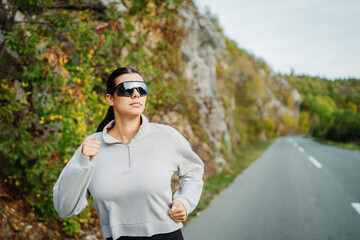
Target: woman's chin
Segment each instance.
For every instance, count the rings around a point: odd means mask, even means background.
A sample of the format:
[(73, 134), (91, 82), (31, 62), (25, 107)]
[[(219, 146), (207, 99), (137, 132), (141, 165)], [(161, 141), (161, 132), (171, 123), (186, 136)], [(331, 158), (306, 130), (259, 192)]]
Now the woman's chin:
[(130, 116), (134, 117), (138, 116), (142, 114), (144, 110), (143, 108), (135, 108), (131, 109), (128, 111), (120, 113), (120, 115), (126, 116)]

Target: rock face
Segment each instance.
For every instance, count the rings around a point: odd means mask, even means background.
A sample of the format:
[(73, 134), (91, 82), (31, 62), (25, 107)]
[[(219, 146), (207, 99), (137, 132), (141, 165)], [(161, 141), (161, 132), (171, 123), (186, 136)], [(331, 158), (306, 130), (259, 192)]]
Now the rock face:
[[(266, 103), (265, 109), (275, 110), (276, 111), (278, 116), (281, 116), (285, 114), (288, 114), (292, 116), (297, 119), (299, 118), (300, 110), (301, 97), (298, 91), (290, 85), (287, 81), (282, 78), (277, 77), (273, 75), (271, 77), (271, 82), (273, 87), (275, 91), (277, 91), (281, 93), (286, 93), (290, 96), (291, 100), (291, 105), (295, 108), (289, 108), (291, 107), (287, 106), (274, 96), (273, 91), (272, 93), (270, 89), (267, 89), (267, 93), (268, 97), (272, 100)], [(267, 114), (266, 110), (263, 114)]]
[[(202, 15), (195, 9), (188, 8), (179, 10), (184, 19), (181, 23), (187, 33), (187, 35), (180, 48), (183, 56), (185, 68), (185, 76), (192, 85), (192, 96), (199, 106), (199, 110), (200, 120), (211, 143), (215, 146), (213, 154), (216, 164), (221, 166), (226, 163), (221, 149), (224, 142), (227, 146), (231, 146), (231, 128), (233, 121), (233, 116), (225, 114), (226, 110), (218, 89), (218, 77), (216, 73), (216, 65), (223, 54), (229, 51), (226, 46), (224, 38), (218, 31), (210, 19)], [(269, 88), (263, 91), (266, 92), (265, 96), (258, 96), (257, 106), (252, 106), (262, 111), (262, 117), (280, 118), (285, 114), (291, 115), (294, 119), (298, 119), (299, 115), (299, 107), (301, 100), (300, 94), (283, 79), (276, 77), (274, 73), (266, 74), (264, 69), (259, 68), (257, 74), (265, 79), (270, 78), (270, 83), (274, 91), (285, 92), (291, 95), (294, 108), (285, 105), (281, 100), (276, 98), (272, 91)], [(247, 72), (238, 71), (238, 82), (243, 84), (244, 82), (248, 81)], [(259, 139), (266, 139), (264, 132), (259, 135)], [(229, 102), (233, 103), (230, 107), (234, 108), (234, 99)], [(223, 66), (228, 64), (226, 62), (222, 62)], [(228, 147), (227, 152), (232, 149)], [(233, 112), (231, 108), (228, 112)], [(277, 114), (274, 117), (273, 113)]]
[(226, 50), (226, 46), (224, 40), (211, 21), (197, 12), (190, 10), (183, 10), (179, 13), (186, 19), (182, 23), (185, 30), (188, 34), (186, 39), (182, 42), (181, 49), (185, 65), (185, 75), (192, 85), (192, 95), (200, 107), (199, 112), (202, 124), (211, 142), (215, 147), (215, 159), (216, 163), (226, 164), (220, 151), (222, 142), (225, 141), (228, 147), (230, 144), (230, 139), (229, 130), (226, 123), (225, 110), (217, 86), (216, 66), (217, 60)]

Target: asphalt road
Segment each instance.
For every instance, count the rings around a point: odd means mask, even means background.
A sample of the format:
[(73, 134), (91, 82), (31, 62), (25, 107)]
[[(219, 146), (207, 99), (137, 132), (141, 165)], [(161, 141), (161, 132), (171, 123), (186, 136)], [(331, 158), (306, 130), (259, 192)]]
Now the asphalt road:
[(278, 138), (267, 150), (226, 189), (221, 192), (204, 211), (183, 228), (184, 240), (300, 240), (360, 240), (360, 152), (347, 150), (321, 144), (299, 136)]

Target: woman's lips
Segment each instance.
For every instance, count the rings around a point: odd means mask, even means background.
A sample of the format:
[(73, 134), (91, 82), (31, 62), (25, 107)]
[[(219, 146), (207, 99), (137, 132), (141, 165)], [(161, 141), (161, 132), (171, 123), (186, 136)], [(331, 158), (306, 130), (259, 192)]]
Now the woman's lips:
[(136, 106), (141, 106), (143, 105), (139, 102), (134, 102), (129, 105)]

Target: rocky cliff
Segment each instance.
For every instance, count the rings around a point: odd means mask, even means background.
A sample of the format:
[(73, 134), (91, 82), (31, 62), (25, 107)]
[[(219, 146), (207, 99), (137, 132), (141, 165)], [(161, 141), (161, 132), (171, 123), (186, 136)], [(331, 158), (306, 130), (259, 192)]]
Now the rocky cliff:
[[(240, 93), (233, 89), (228, 89), (222, 92), (222, 88), (220, 85), (227, 79), (222, 79), (217, 72), (217, 68), (228, 69), (235, 78), (228, 81), (234, 81), (236, 86), (249, 84), (254, 87), (249, 89), (249, 94), (256, 96), (256, 100), (250, 105), (242, 106), (243, 107), (256, 109), (259, 123), (265, 122), (265, 118), (274, 122), (274, 127), (278, 132), (274, 135), (294, 130), (295, 132), (299, 116), (299, 108), (301, 100), (300, 94), (283, 79), (267, 69), (265, 71), (266, 64), (259, 60), (253, 59), (253, 57), (244, 53), (245, 57), (244, 61), (253, 61), (249, 69), (245, 69), (241, 66), (234, 70), (230, 70), (228, 65), (234, 65), (233, 59), (225, 56), (232, 54), (225, 40), (229, 41), (221, 32), (216, 24), (212, 20), (198, 12), (196, 8), (187, 7), (183, 8), (179, 7), (178, 12), (183, 17), (180, 24), (185, 28), (186, 36), (181, 45), (181, 51), (184, 64), (184, 75), (191, 84), (190, 94), (199, 106), (198, 110), (201, 123), (211, 143), (211, 147), (207, 146), (206, 149), (211, 149), (210, 153), (213, 157), (213, 161), (218, 165), (226, 165), (225, 155), (231, 155), (229, 147), (225, 153), (221, 151), (222, 145), (231, 146), (231, 135), (232, 135), (234, 119), (240, 117), (236, 115), (235, 109), (240, 106), (236, 106), (236, 98), (241, 98)], [(258, 137), (263, 139), (271, 136), (266, 136), (265, 126), (260, 126), (262, 129)], [(290, 117), (293, 122), (291, 126), (283, 122), (284, 116)], [(221, 96), (232, 90), (234, 92), (230, 98)], [(226, 105), (224, 101), (231, 103)], [(256, 65), (262, 65), (260, 68)], [(250, 71), (252, 75), (248, 75)], [(253, 81), (257, 83), (250, 83)]]

